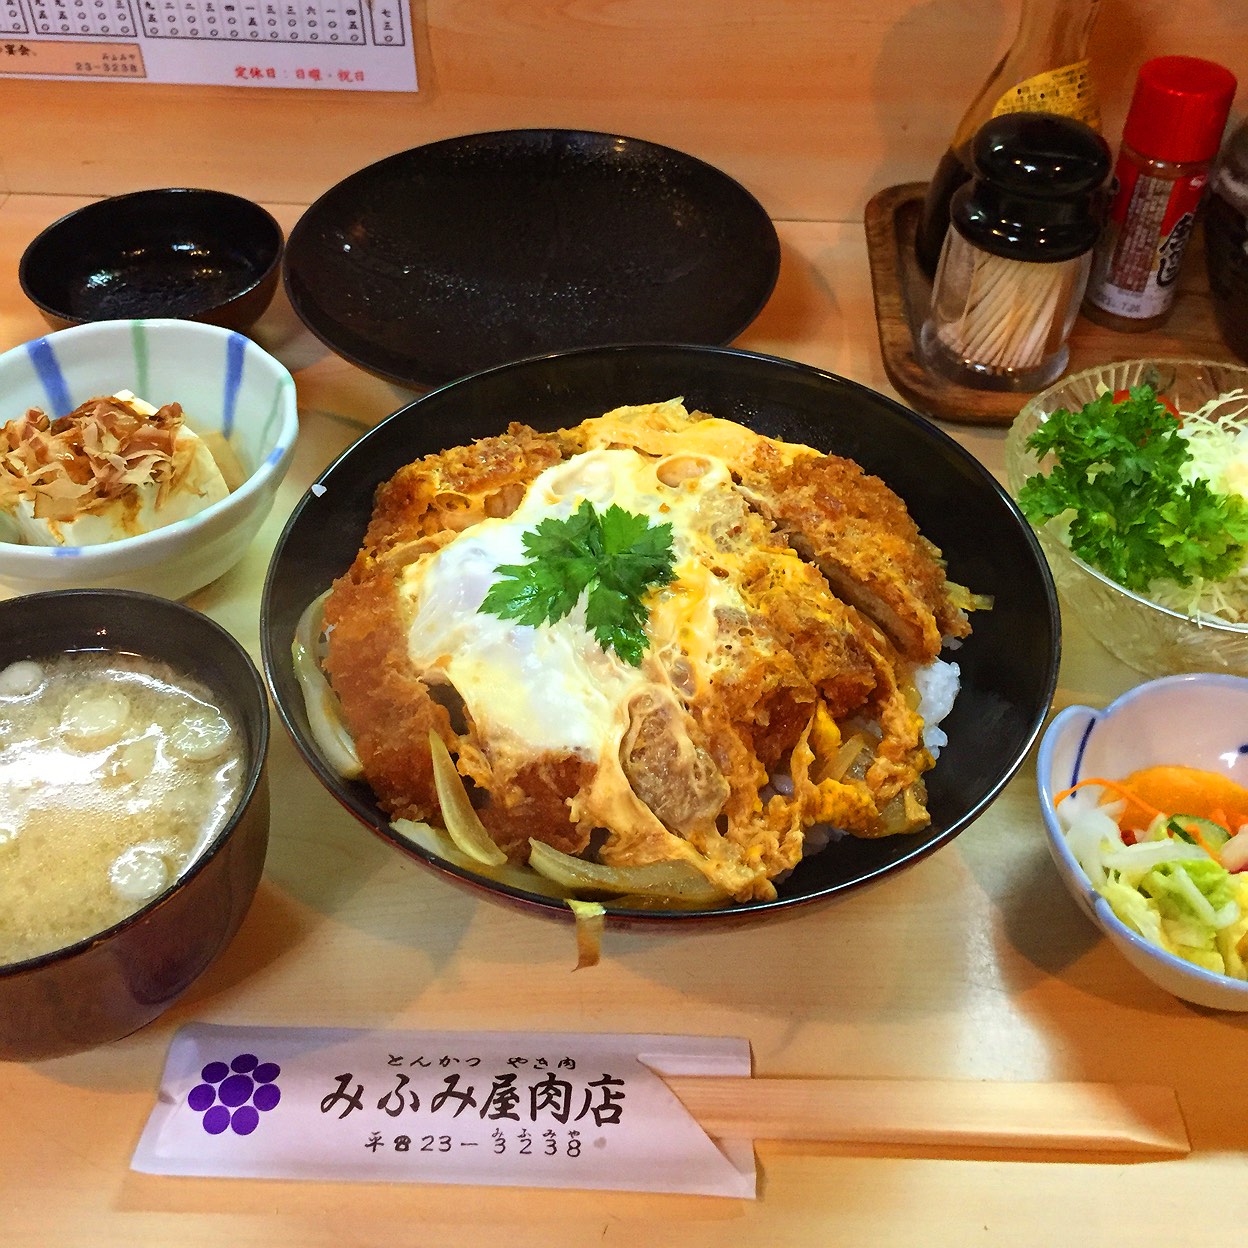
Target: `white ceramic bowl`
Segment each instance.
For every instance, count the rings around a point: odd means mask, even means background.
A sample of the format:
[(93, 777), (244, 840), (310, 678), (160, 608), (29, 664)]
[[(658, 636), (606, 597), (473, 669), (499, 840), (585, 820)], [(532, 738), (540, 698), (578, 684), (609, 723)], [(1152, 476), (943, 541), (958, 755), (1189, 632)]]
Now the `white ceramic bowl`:
[[(1224, 674), (1188, 673), (1157, 679), (1135, 687), (1101, 711), (1084, 706), (1070, 706), (1055, 717), (1042, 738), (1037, 761), (1038, 789), (1050, 854), (1068, 890), (1084, 912), (1137, 970), (1177, 997), (1199, 1005), (1224, 1010), (1248, 1011), (1248, 983), (1202, 969), (1150, 943), (1118, 919), (1105, 899), (1097, 893), (1069, 849), (1055, 811), (1054, 796), (1086, 777), (1122, 778), (1143, 767), (1162, 764), (1180, 764), (1223, 773), (1248, 786), (1248, 679)], [(1065, 801), (1094, 803), (1098, 796), (1085, 790)]]
[[(1219, 671), (1248, 676), (1248, 626), (1199, 622), (1189, 615), (1163, 607), (1123, 587), (1074, 555), (1055, 533), (1053, 522), (1037, 527), (1037, 536), (1049, 562), (1061, 599), (1110, 652), (1147, 677), (1191, 671)], [(1149, 381), (1184, 411), (1191, 411), (1223, 392), (1248, 388), (1248, 366), (1189, 359), (1139, 359), (1098, 366), (1070, 375), (1026, 402), (1007, 434), (1005, 454), (1009, 491), (1016, 500), (1025, 480), (1048, 466), (1026, 447), (1026, 440), (1049, 414), (1061, 408), (1077, 410), (1107, 389), (1112, 391)]]
[(241, 558), (272, 507), (277, 490), (290, 465), (298, 427), (295, 385), (285, 366), (239, 332), (184, 320), (118, 320), (93, 323), (52, 333), (0, 354), (0, 424), (20, 416), (34, 406), (57, 418), (90, 398), (127, 389), (154, 405), (180, 402), (188, 426), (199, 434), (218, 432), (225, 436), (247, 476), (229, 496), (192, 517), (154, 531), (103, 545), (55, 548), (0, 542), (0, 584), (16, 594), (67, 588), (114, 588), (138, 590), (180, 600), (223, 574)]

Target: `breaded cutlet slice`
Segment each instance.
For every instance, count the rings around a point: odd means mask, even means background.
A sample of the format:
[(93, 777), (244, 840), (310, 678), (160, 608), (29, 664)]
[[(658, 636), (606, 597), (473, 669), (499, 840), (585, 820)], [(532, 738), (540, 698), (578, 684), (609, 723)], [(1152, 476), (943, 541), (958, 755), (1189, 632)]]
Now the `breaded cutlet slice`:
[(835, 594), (877, 623), (905, 658), (921, 666), (939, 656), (944, 639), (965, 637), (971, 631), (967, 616), (951, 595), (939, 550), (922, 535), (901, 499), (880, 479), (865, 472), (856, 462), (833, 455), (803, 454), (784, 461), (762, 445), (738, 466), (741, 483), (753, 506), (774, 523), (797, 553), (820, 569)]

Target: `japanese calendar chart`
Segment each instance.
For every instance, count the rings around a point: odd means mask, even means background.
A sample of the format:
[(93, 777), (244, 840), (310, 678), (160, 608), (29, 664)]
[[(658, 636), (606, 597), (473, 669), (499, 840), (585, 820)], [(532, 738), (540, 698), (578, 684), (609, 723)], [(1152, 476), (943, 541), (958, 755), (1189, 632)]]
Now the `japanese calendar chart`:
[(345, 90), (416, 90), (416, 73), (407, 0), (0, 0), (0, 76)]

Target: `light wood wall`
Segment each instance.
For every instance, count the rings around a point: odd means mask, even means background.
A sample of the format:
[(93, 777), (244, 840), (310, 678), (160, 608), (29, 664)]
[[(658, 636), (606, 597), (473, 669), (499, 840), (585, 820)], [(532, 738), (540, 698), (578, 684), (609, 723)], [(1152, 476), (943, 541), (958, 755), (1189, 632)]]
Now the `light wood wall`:
[[(858, 218), (868, 197), (885, 185), (928, 177), (962, 109), (1014, 35), (1019, 0), (411, 0), (421, 89), (415, 94), (184, 87), (146, 84), (0, 80), (0, 191), (100, 195), (159, 185), (210, 185), (276, 202), (306, 202), (355, 169), (393, 152), (448, 135), (496, 128), (552, 126), (606, 130), (668, 143), (715, 163), (748, 185), (776, 219), (845, 220)], [(1107, 135), (1115, 145), (1136, 69), (1149, 56), (1175, 51), (1206, 56), (1228, 65), (1243, 81), (1235, 116), (1248, 107), (1248, 0), (1103, 0), (1090, 52), (1104, 104)], [(266, 126), (255, 127), (254, 95), (264, 96)]]

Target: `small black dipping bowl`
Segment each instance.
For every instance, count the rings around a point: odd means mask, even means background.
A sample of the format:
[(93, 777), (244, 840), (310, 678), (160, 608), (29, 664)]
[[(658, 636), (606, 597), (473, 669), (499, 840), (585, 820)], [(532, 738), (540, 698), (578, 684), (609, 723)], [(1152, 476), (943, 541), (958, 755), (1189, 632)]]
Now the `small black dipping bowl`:
[(269, 801), (266, 766), (269, 731), (268, 699), (260, 675), (243, 647), (215, 622), (185, 606), (151, 595), (119, 590), (67, 590), (28, 595), (0, 602), (0, 668), (24, 658), (40, 659), (70, 651), (115, 649), (160, 660), (205, 684), (245, 737), (245, 770), (240, 801), (230, 819), (183, 875), (137, 912), (104, 931), (58, 951), (0, 967), (0, 1060), (37, 1060), (84, 1050), (129, 1034), (153, 1020), (172, 1004), (229, 944), (247, 912), (261, 877), (269, 835)]
[(263, 207), (245, 198), (217, 190), (161, 187), (100, 200), (75, 210), (49, 225), (29, 244), (19, 263), (19, 280), (23, 290), (54, 329), (100, 320), (165, 317), (201, 321), (240, 331), (250, 328), (269, 306), (280, 278), (284, 240), (280, 225)]

